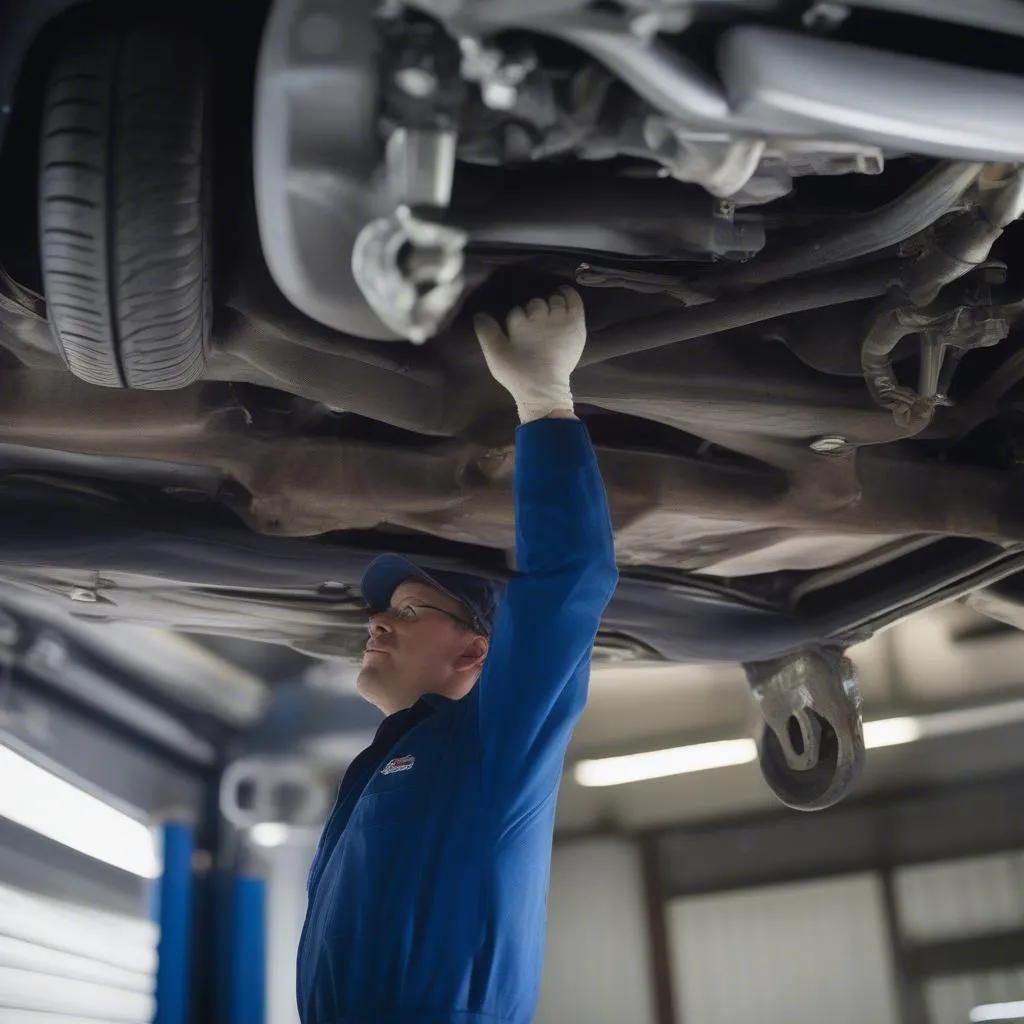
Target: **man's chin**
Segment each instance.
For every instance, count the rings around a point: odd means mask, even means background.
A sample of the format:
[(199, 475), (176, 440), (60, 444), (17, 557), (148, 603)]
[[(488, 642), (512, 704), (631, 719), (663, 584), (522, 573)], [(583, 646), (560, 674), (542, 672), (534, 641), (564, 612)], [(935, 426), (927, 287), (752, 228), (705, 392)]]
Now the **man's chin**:
[(367, 691), (378, 687), (382, 681), (382, 674), (380, 670), (380, 666), (374, 663), (377, 659), (367, 659), (365, 657), (356, 678), (356, 687), (359, 693), (365, 696)]
[(378, 663), (386, 659), (380, 656), (365, 658), (362, 666), (356, 678), (355, 684), (358, 694), (369, 702), (382, 709), (388, 704), (387, 695), (391, 689), (389, 676)]

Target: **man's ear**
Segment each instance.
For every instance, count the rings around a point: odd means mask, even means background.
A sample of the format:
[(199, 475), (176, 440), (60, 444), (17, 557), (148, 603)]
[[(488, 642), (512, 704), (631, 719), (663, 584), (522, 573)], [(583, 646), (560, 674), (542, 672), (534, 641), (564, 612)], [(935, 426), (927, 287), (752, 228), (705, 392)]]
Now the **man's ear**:
[(458, 668), (467, 670), (481, 669), (489, 651), (489, 641), (487, 637), (477, 634), (470, 637), (458, 659)]

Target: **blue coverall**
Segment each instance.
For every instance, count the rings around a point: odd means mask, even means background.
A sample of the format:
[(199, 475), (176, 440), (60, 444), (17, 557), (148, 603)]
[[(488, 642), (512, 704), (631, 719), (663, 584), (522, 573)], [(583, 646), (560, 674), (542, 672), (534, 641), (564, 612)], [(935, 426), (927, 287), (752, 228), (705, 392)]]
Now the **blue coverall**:
[(586, 427), (575, 420), (548, 419), (528, 423), (517, 430), (515, 486), (517, 573), (509, 583), (498, 612), (487, 661), (477, 686), (458, 702), (434, 694), (384, 720), (373, 744), (350, 765), (322, 836), (308, 881), (309, 906), (299, 950), (297, 988), (302, 1024), (528, 1024), (538, 1001), (546, 925), (546, 905), (557, 793), (571, 731), (585, 706), (592, 649), (599, 623), (617, 583), (612, 532), (604, 488)]

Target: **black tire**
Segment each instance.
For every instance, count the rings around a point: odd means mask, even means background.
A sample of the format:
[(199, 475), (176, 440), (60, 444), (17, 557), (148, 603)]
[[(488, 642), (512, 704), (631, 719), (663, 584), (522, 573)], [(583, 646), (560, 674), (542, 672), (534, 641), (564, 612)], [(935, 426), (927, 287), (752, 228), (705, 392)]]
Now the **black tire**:
[(101, 386), (164, 390), (184, 387), (202, 376), (208, 349), (212, 309), (208, 267), (210, 257), (206, 128), (207, 91), (203, 47), (192, 34), (162, 25), (100, 33), (77, 40), (58, 57), (46, 94), (42, 127), (40, 201), (40, 238), (45, 294), (52, 331), (71, 371), (82, 380)]

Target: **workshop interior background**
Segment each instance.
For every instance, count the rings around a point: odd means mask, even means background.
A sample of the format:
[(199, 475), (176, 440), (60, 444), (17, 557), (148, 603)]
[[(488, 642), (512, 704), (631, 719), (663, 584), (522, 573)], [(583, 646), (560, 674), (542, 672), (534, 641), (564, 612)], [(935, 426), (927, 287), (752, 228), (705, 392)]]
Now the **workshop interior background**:
[(357, 579), (372, 553), (397, 547), (430, 565), (505, 578), (514, 570), (511, 448), (516, 410), (488, 373), (471, 328), (476, 310), (504, 311), (539, 288), (572, 282), (584, 295), (591, 334), (572, 386), (607, 482), (622, 578), (595, 645), (589, 702), (567, 755), (558, 804), (540, 1024), (975, 1024), (1024, 1017), (1024, 261), (1024, 0), (254, 0), (250, 1), (0, 0), (0, 1024), (296, 1024), (295, 964), (312, 852), (343, 773), (381, 721), (353, 686), (367, 625)]
[[(739, 667), (601, 664), (592, 672), (592, 696), (567, 758), (553, 862), (546, 968), (538, 1022), (734, 1024), (737, 1020), (957, 1024), (1019, 1017), (1024, 1009), (1024, 700), (1019, 696), (1024, 639), (955, 604), (917, 615), (852, 650), (871, 711), (866, 772), (847, 802), (807, 815), (782, 807), (766, 787), (754, 759), (741, 752), (720, 767), (719, 744), (750, 735), (750, 689)], [(142, 1022), (153, 1014), (157, 935), (154, 887), (171, 901), (164, 926), (182, 941), (184, 907), (191, 901), (194, 942), (181, 944), (195, 1019), (295, 1022), (294, 956), (305, 907), (305, 879), (321, 819), (343, 766), (371, 736), (377, 717), (353, 692), (351, 666), (326, 664), (240, 641), (197, 642), (138, 627), (118, 627), (111, 631), (103, 659), (85, 656), (55, 633), (39, 635), (28, 660), (4, 675), (0, 859), (0, 1004), (34, 1011), (3, 1010), (9, 1021), (92, 1019)], [(576, 778), (580, 761), (672, 745), (689, 748), (689, 765), (676, 775), (612, 786), (581, 786)], [(188, 731), (154, 703), (143, 703), (124, 686), (127, 671), (146, 673), (147, 688), (228, 720), (257, 722), (223, 762), (212, 739)], [(885, 723), (872, 741), (871, 720)]]

